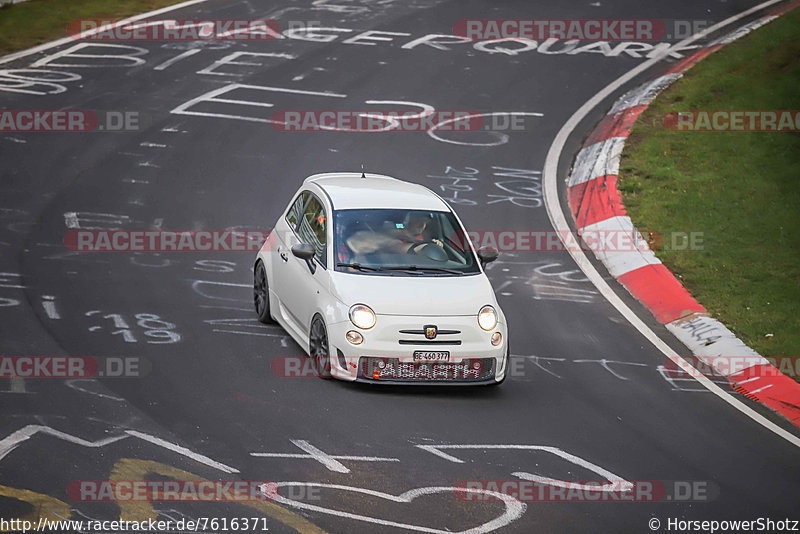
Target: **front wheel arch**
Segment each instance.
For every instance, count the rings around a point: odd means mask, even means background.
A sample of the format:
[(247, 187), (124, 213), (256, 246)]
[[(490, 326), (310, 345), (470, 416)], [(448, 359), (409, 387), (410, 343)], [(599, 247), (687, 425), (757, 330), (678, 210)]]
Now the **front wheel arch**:
[(254, 304), (258, 319), (261, 323), (268, 324), (273, 322), (271, 314), (268, 275), (264, 262), (259, 258), (255, 264), (253, 270), (253, 276), (254, 280), (253, 289)]
[(324, 378), (331, 378), (331, 359), (330, 342), (326, 323), (322, 313), (316, 313), (313, 317), (309, 329), (309, 355), (312, 359), (312, 362), (319, 377)]

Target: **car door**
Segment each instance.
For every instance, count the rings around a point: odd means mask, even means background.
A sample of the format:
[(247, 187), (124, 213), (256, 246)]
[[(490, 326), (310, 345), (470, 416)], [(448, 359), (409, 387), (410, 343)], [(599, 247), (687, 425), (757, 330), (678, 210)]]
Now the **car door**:
[[(277, 239), (275, 245), (275, 253), (271, 255), (272, 263), (271, 268), (272, 280), (271, 286), (278, 299), (281, 309), (281, 315), (294, 323), (298, 322), (296, 318), (288, 317), (289, 311), (288, 302), (297, 297), (295, 288), (291, 286), (293, 278), (290, 274), (291, 247), (299, 242), (296, 233), (299, 223), (303, 216), (306, 204), (311, 195), (309, 191), (302, 191), (295, 199), (284, 216), (278, 221), (275, 228)], [(295, 323), (290, 325), (297, 328)]]
[[(290, 226), (295, 225), (293, 231), (287, 232), (278, 252), (278, 264), (276, 268), (276, 282), (282, 286), (280, 292), (284, 309), (296, 328), (306, 337), (313, 313), (319, 308), (318, 303), (327, 293), (327, 232), (328, 222), (326, 210), (319, 198), (309, 192), (307, 198), (298, 200), (304, 200), (302, 212), (290, 210), (286, 221)], [(290, 247), (300, 243), (306, 243), (314, 246), (315, 256), (311, 261), (313, 269), (308, 262), (293, 255)]]

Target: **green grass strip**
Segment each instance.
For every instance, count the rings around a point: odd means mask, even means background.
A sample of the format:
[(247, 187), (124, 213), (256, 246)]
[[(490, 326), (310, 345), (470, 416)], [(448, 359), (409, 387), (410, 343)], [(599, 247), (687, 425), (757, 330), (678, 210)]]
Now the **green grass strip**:
[(638, 228), (661, 231), (668, 246), (671, 232), (703, 232), (702, 250), (659, 250), (657, 255), (701, 304), (759, 353), (767, 357), (800, 357), (800, 132), (680, 132), (665, 128), (663, 118), (670, 112), (702, 110), (800, 110), (800, 9), (796, 9), (704, 59), (654, 101), (635, 125), (621, 160), (620, 186), (628, 212)]
[(4, 4), (0, 11), (0, 56), (68, 36), (67, 27), (70, 22), (82, 19), (99, 20), (116, 20), (179, 3), (175, 0), (30, 0), (17, 4)]

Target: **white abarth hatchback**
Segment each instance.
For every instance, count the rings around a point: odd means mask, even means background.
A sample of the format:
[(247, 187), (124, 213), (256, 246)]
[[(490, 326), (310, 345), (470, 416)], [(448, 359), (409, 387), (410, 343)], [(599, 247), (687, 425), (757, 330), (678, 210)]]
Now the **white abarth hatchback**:
[(475, 251), (455, 213), (443, 199), (423, 186), (376, 174), (328, 173), (307, 177), (258, 253), (254, 267), (254, 303), (260, 322), (276, 321), (309, 353), (319, 374), (345, 380), (376, 383), (451, 384), (499, 384), (504, 380), (508, 363), (507, 323), (483, 267), (498, 256), (495, 251)]

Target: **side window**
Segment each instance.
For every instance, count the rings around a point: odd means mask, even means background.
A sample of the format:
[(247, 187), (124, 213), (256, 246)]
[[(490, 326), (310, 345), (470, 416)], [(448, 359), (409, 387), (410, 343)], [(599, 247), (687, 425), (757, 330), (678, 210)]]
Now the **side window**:
[(315, 196), (311, 195), (302, 217), (297, 231), (300, 237), (301, 241), (311, 244), (314, 248), (316, 252), (315, 259), (324, 267), (326, 267), (326, 232), (328, 222), (324, 208), (320, 202)]
[(301, 220), (303, 209), (310, 194), (309, 192), (305, 191), (299, 195), (286, 215), (286, 220), (292, 230), (295, 230), (299, 221)]

